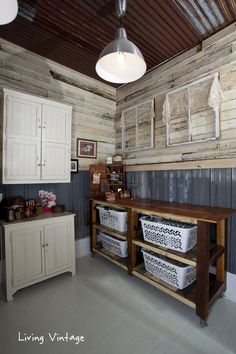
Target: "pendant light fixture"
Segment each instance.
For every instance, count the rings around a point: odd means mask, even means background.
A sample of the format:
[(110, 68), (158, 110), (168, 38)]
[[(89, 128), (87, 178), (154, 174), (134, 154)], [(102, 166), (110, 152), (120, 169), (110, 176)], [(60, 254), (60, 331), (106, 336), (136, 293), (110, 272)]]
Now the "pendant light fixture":
[(127, 39), (126, 31), (122, 24), (124, 15), (126, 14), (127, 0), (116, 0), (116, 9), (117, 15), (120, 20), (120, 26), (117, 30), (116, 34), (115, 39), (104, 48), (101, 53), (97, 62), (96, 67), (96, 71), (99, 76), (103, 79), (110, 82), (117, 83), (126, 83), (134, 81), (138, 79), (143, 76), (146, 71), (146, 64), (144, 60), (143, 56), (141, 52), (136, 45)]
[(4, 25), (9, 23), (13, 21), (17, 15), (18, 11), (18, 4), (17, 0), (0, 0), (0, 25)]

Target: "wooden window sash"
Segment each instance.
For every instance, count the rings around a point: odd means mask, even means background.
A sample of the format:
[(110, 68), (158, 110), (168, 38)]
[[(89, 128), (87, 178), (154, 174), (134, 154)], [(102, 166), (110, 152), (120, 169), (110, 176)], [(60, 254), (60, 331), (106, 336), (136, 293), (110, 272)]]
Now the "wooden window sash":
[(215, 120), (215, 132), (214, 137), (206, 138), (202, 139), (192, 140), (192, 128), (191, 107), (191, 99), (190, 90), (192, 86), (196, 86), (197, 84), (205, 82), (212, 79), (212, 81), (215, 77), (219, 78), (219, 74), (218, 72), (206, 76), (206, 77), (193, 81), (193, 82), (183, 86), (176, 89), (170, 90), (167, 94), (166, 92), (166, 96), (169, 102), (170, 102), (169, 97), (174, 94), (178, 92), (182, 91), (186, 89), (188, 90), (188, 118), (189, 140), (185, 142), (177, 143), (170, 143), (170, 124), (169, 119), (167, 120), (166, 125), (166, 138), (167, 146), (173, 146), (189, 144), (202, 142), (211, 140), (215, 140), (220, 137), (220, 106), (215, 113), (214, 109), (213, 111), (215, 116), (214, 122)]

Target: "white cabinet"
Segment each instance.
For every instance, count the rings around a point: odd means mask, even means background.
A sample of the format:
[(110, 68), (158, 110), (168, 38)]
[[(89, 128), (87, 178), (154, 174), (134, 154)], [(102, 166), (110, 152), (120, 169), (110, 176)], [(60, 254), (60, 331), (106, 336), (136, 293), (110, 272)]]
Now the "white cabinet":
[(15, 292), (20, 289), (35, 283), (49, 278), (65, 272), (70, 272), (73, 276), (75, 273), (75, 251), (74, 228), (74, 214), (66, 212), (58, 214), (48, 214), (26, 220), (9, 223), (1, 221), (1, 244), (3, 252), (3, 272), (2, 276), (6, 291), (6, 297), (7, 301), (11, 301)]
[(62, 221), (52, 225), (45, 225), (45, 246), (46, 258), (45, 256), (46, 265), (45, 267), (46, 275), (48, 275), (56, 273), (61, 272), (71, 266), (71, 249), (70, 245), (71, 241), (70, 232), (70, 226), (67, 221)]
[(44, 277), (44, 251), (43, 246), (44, 244), (43, 227), (33, 227), (29, 229), (24, 226), (16, 230), (11, 231), (10, 242), (11, 242), (12, 260), (12, 283), (13, 287), (23, 286), (29, 283), (34, 282), (40, 280)]
[(71, 123), (72, 107), (67, 105), (12, 90), (3, 89), (4, 94), (3, 107), (3, 121), (2, 148), (3, 152), (2, 161), (2, 182), (6, 184), (27, 183), (41, 183), (70, 182), (70, 166), (71, 144)]

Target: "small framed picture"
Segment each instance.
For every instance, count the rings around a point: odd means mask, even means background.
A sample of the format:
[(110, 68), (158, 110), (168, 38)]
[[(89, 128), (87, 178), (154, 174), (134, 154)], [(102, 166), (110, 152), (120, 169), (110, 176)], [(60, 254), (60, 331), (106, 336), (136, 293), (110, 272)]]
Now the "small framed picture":
[(71, 172), (76, 173), (80, 170), (79, 169), (78, 159), (71, 159)]
[(77, 139), (77, 155), (78, 157), (91, 158), (96, 158), (97, 156), (97, 143), (96, 141), (80, 139)]

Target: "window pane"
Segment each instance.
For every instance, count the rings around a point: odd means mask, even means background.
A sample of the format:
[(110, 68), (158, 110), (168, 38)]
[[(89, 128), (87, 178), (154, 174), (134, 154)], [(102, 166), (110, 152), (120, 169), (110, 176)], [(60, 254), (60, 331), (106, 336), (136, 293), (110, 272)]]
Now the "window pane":
[(152, 103), (153, 102), (149, 101), (137, 107), (137, 148), (145, 148), (152, 147), (153, 143), (152, 140), (153, 138), (151, 134), (152, 132), (152, 120), (151, 116), (152, 112), (151, 113), (152, 107)]
[(188, 92), (187, 88), (168, 95), (169, 99), (170, 110), (169, 131), (169, 145), (183, 143), (189, 141), (189, 129), (188, 106)]
[(215, 119), (216, 121), (215, 113), (212, 108), (208, 106), (208, 101), (210, 90), (213, 82), (212, 78), (208, 80), (192, 86), (190, 88), (190, 95), (191, 105), (190, 109), (191, 113), (192, 135), (192, 141), (203, 140), (215, 137), (216, 133), (216, 128)]
[(136, 146), (136, 108), (133, 108), (126, 111), (124, 111), (124, 149), (127, 150), (134, 149)]

